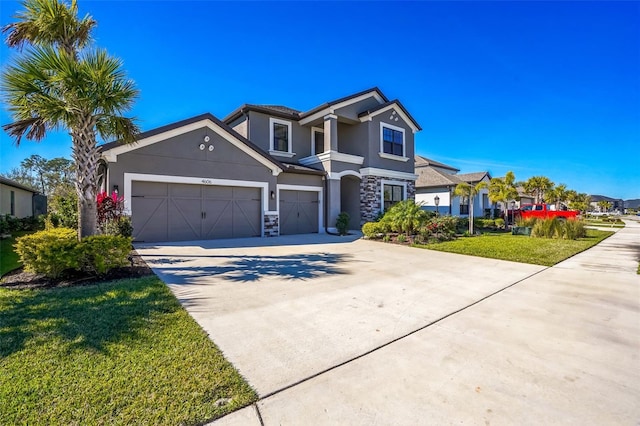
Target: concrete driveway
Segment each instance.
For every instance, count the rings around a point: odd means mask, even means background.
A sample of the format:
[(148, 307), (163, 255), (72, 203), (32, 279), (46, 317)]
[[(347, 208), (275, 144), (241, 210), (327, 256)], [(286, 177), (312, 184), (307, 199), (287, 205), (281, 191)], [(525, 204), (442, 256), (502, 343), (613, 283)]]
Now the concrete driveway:
[(315, 235), (252, 240), (214, 241), (143, 247), (137, 249), (260, 395), (260, 402), (219, 420), (219, 424), (369, 424), (512, 423), (636, 424), (640, 419), (640, 278), (635, 273), (640, 245), (640, 226), (632, 224), (595, 248), (551, 268), (435, 252), (342, 237)]

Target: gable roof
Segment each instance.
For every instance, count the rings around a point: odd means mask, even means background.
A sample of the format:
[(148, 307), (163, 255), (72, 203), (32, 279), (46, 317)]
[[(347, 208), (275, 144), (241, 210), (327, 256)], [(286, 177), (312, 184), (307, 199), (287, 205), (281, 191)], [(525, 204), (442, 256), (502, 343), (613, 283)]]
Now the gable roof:
[(465, 182), (470, 183), (480, 182), (485, 176), (491, 179), (489, 172), (473, 172), (475, 173), (458, 174), (457, 177)]
[(117, 161), (117, 155), (121, 154), (150, 145), (187, 132), (206, 126), (267, 167), (271, 169), (275, 176), (287, 168), (284, 165), (214, 116), (208, 112), (200, 115), (144, 132), (139, 134), (136, 139), (136, 142), (129, 144), (119, 141), (110, 142), (99, 146), (99, 150), (109, 161), (113, 162)]
[(222, 121), (227, 124), (235, 120), (244, 114), (249, 111), (254, 111), (263, 113), (282, 118), (298, 120), (300, 116), (300, 111), (294, 109), (286, 106), (278, 105), (265, 105), (243, 104), (225, 117)]
[(355, 98), (356, 99), (362, 97), (366, 95), (370, 95), (378, 98), (384, 103), (388, 102), (388, 100), (378, 87), (374, 87), (369, 89), (344, 97), (331, 101), (327, 102), (316, 107), (308, 111), (301, 114), (299, 118), (304, 119), (325, 109), (329, 109), (332, 107), (342, 107), (343, 105), (337, 106), (344, 103), (348, 104), (356, 102)]
[(463, 182), (463, 180), (459, 179), (457, 175), (446, 173), (430, 167), (424, 167), (419, 170), (416, 170), (417, 177), (415, 184), (415, 188), (428, 187), (438, 187), (455, 186)]
[(446, 169), (458, 172), (460, 170), (452, 166), (441, 163), (423, 156), (415, 155), (415, 167), (427, 167), (432, 166)]
[(414, 119), (404, 107), (399, 100), (395, 99), (381, 104), (375, 107), (357, 114), (361, 121), (365, 121), (371, 117), (382, 113), (394, 107), (396, 107), (401, 110), (400, 114), (405, 122), (412, 125), (414, 133), (422, 129), (415, 119)]
[(26, 185), (24, 185), (13, 180), (0, 176), (0, 183), (9, 186), (19, 189), (20, 189), (34, 193), (40, 193), (40, 191)]

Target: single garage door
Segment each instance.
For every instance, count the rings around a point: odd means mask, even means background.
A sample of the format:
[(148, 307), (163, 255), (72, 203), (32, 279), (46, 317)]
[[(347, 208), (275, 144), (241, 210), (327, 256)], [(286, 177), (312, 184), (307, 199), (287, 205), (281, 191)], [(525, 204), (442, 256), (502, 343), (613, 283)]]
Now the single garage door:
[(261, 236), (261, 223), (262, 219), (260, 189), (254, 188), (182, 184), (133, 181), (132, 187), (132, 217), (133, 233), (136, 241), (152, 242), (157, 241), (178, 241)]
[(280, 193), (279, 214), (280, 222), (280, 235), (312, 233), (318, 233), (318, 192), (314, 191), (304, 191), (282, 190)]

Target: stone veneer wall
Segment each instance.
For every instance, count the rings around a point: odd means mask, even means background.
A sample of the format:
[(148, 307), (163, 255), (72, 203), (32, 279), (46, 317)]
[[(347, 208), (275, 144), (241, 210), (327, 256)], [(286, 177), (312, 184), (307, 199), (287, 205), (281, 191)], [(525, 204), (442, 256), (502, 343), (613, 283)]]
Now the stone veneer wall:
[(362, 176), (360, 187), (360, 203), (361, 225), (365, 223), (376, 219), (382, 207), (382, 201), (380, 196), (381, 192), (382, 180), (392, 180), (406, 182), (407, 184), (407, 199), (415, 200), (415, 181), (411, 180), (396, 179), (392, 179), (371, 175)]
[(264, 214), (264, 237), (273, 237), (279, 235), (279, 216), (276, 214)]

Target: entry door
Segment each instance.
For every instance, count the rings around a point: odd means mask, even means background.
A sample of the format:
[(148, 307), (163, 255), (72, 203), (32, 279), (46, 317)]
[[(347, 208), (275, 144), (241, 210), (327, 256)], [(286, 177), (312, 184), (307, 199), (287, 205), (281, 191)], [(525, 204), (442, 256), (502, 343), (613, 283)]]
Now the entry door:
[(314, 191), (304, 191), (282, 190), (280, 193), (280, 235), (312, 233), (317, 233), (319, 221), (318, 212), (318, 192)]

